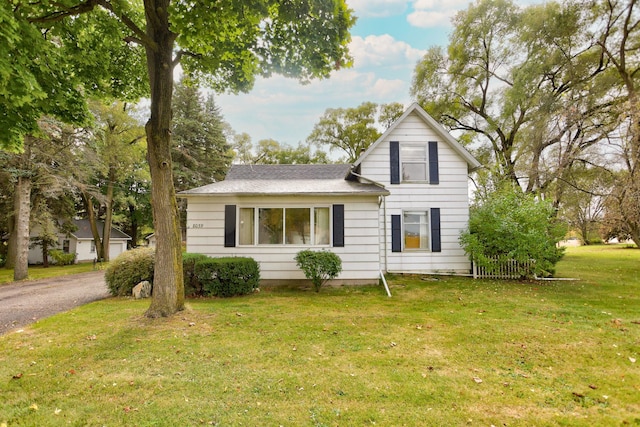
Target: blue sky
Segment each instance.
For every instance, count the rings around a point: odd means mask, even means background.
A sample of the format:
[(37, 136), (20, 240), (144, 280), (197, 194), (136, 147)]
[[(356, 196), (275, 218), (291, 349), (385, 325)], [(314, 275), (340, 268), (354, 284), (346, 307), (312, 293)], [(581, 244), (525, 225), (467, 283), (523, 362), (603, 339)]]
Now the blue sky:
[(345, 0), (358, 18), (356, 25), (352, 28), (350, 50), (354, 60), (353, 68), (334, 71), (329, 79), (313, 82), (307, 85), (300, 85), (296, 80), (275, 76), (268, 79), (258, 79), (251, 93), (236, 95), (223, 94), (216, 97), (216, 103), (221, 109), (225, 119), (237, 133), (249, 133), (254, 144), (263, 139), (274, 139), (282, 144), (296, 145), (306, 140), (313, 127), (327, 108), (345, 108), (354, 107), (366, 101), (381, 103), (399, 102), (407, 106), (411, 103), (409, 92), (413, 70), (416, 63), (431, 45), (446, 45), (451, 28), (450, 19), (459, 10), (466, 9), (470, 2), (466, 0)]

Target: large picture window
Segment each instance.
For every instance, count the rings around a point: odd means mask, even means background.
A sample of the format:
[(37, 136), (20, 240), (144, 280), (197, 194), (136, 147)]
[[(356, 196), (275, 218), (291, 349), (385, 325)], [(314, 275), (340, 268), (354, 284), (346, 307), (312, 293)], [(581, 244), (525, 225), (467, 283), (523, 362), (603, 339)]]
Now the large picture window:
[(402, 181), (417, 181), (422, 182), (427, 181), (428, 165), (427, 148), (425, 144), (418, 145), (400, 144), (400, 151), (401, 165)]
[(238, 237), (240, 245), (268, 245), (330, 245), (330, 207), (286, 207), (282, 208), (266, 207), (259, 207), (255, 208), (239, 208), (239, 230)]
[(428, 212), (404, 212), (403, 216), (404, 234), (404, 246), (405, 250), (429, 250), (429, 233)]

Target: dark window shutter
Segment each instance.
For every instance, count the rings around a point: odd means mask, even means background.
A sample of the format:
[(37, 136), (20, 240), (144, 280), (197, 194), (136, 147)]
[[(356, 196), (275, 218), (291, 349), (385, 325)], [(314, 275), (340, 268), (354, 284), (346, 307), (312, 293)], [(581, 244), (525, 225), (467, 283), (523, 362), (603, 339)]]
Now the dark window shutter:
[(390, 184), (400, 184), (400, 166), (399, 145), (399, 141), (390, 141)]
[(391, 229), (392, 235), (391, 239), (392, 243), (392, 252), (402, 252), (402, 234), (401, 215), (391, 215)]
[(224, 221), (225, 225), (224, 242), (224, 247), (235, 247), (236, 245), (235, 239), (236, 231), (236, 205), (225, 205), (225, 217)]
[(429, 168), (429, 184), (439, 184), (439, 178), (438, 155), (438, 145), (437, 141), (429, 141), (428, 146)]
[(431, 242), (431, 252), (441, 252), (441, 237), (440, 214), (440, 208), (431, 208), (430, 213)]
[(337, 205), (333, 205), (333, 247), (344, 247), (344, 205), (340, 204), (335, 204)]

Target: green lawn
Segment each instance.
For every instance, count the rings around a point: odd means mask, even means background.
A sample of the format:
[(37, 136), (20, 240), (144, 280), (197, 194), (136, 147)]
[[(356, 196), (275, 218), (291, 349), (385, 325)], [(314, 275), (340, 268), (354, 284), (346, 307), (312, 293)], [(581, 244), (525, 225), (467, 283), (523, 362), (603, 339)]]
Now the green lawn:
[(253, 426), (467, 426), (605, 426), (640, 425), (640, 251), (617, 247), (571, 248), (557, 269), (560, 277), (581, 278), (577, 281), (512, 282), (453, 278), (390, 277), (392, 298), (387, 297), (382, 287), (322, 289), (319, 295), (312, 291), (266, 290), (244, 298), (189, 300), (188, 310), (169, 319), (149, 320), (142, 317), (149, 302), (118, 298), (95, 303), (39, 322), (35, 326), (0, 337), (0, 425), (89, 425), (184, 426), (188, 425)]
[[(94, 270), (93, 263), (79, 263), (74, 265), (64, 266), (56, 266), (54, 265), (44, 269), (41, 265), (33, 266), (29, 266), (28, 273), (29, 271), (29, 280), (33, 280), (59, 276), (74, 274), (92, 271)], [(13, 280), (13, 269), (0, 268), (0, 285), (12, 282)]]

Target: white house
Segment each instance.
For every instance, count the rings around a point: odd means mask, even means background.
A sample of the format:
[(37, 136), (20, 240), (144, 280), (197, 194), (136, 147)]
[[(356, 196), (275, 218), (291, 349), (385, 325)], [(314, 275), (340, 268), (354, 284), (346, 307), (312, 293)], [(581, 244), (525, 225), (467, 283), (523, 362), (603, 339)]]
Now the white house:
[(469, 215), (468, 172), (481, 164), (417, 104), (413, 104), (353, 165), (233, 165), (224, 181), (182, 192), (178, 195), (187, 199), (187, 251), (214, 256), (246, 256), (254, 258), (260, 265), (262, 279), (267, 282), (305, 279), (293, 258), (301, 249), (330, 250), (342, 258), (343, 270), (336, 280), (340, 283), (376, 283), (381, 272), (427, 273), (432, 272), (469, 273), (471, 264), (458, 242), (459, 232), (466, 227)]
[[(91, 230), (89, 220), (84, 219), (73, 220), (73, 223), (78, 229), (68, 235), (63, 233), (58, 233), (58, 247), (55, 249), (60, 249), (67, 253), (76, 253), (76, 262), (81, 262), (94, 261), (97, 257), (95, 244)], [(127, 249), (127, 242), (132, 238), (115, 227), (111, 227), (109, 257), (112, 260)], [(29, 249), (28, 263), (33, 264), (40, 264), (43, 262), (42, 249), (39, 244)], [(97, 225), (100, 238), (102, 237), (104, 223), (101, 221), (97, 221)], [(37, 230), (32, 230), (32, 237), (37, 236)]]

